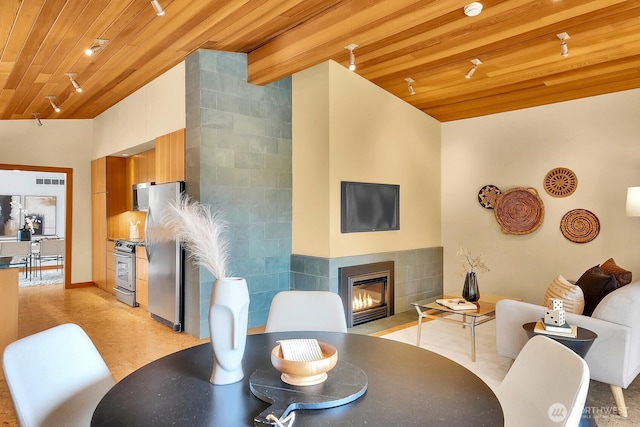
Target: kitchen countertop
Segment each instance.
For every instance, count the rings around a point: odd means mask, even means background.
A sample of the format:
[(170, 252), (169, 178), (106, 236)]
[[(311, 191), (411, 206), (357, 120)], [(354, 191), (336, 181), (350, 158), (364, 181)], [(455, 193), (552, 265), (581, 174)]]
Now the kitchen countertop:
[(146, 242), (142, 239), (138, 239), (120, 238), (108, 238), (109, 241), (114, 241), (114, 242), (118, 241), (122, 241), (133, 244), (137, 246), (146, 246)]
[(0, 269), (17, 268), (21, 268), (25, 266), (26, 262), (25, 260), (25, 262), (15, 263), (4, 263), (0, 264)]

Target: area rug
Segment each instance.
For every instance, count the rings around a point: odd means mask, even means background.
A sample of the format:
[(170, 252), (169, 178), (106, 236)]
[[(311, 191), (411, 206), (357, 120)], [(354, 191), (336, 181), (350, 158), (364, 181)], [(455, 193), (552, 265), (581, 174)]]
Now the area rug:
[[(497, 353), (495, 342), (495, 320), (476, 327), (476, 362), (471, 362), (470, 353), (470, 339), (469, 330), (455, 324), (441, 321), (430, 321), (423, 323), (421, 338), (421, 348), (435, 352), (450, 359), (472, 371), (490, 387), (495, 390), (504, 378), (511, 364), (511, 360), (501, 356)], [(640, 426), (640, 377), (624, 391), (629, 416), (625, 418), (615, 415), (615, 404), (608, 385), (591, 380), (587, 405), (587, 409), (592, 415), (598, 427), (609, 427)], [(386, 334), (381, 337), (412, 345), (416, 345), (417, 331), (417, 326), (412, 326)]]
[[(495, 343), (495, 322), (489, 322), (476, 328), (476, 362), (471, 362), (471, 348), (469, 331), (456, 324), (440, 321), (423, 322), (421, 341), (421, 347), (446, 357), (466, 367), (473, 372), (493, 389), (503, 381), (512, 361), (497, 354)], [(408, 328), (382, 336), (389, 339), (415, 345), (417, 336), (417, 326)]]
[(33, 271), (30, 278), (28, 274), (26, 278), (22, 271), (20, 272), (19, 283), (19, 287), (33, 287), (37, 286), (58, 285), (63, 283), (63, 270), (48, 269), (42, 271), (42, 275)]

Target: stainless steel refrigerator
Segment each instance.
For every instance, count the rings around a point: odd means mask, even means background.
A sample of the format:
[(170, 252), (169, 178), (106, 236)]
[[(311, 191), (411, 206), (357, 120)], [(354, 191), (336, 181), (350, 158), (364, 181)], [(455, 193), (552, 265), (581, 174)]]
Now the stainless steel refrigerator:
[(146, 246), (148, 261), (148, 308), (153, 318), (171, 327), (176, 331), (183, 331), (183, 269), (184, 255), (179, 241), (172, 241), (154, 242), (153, 236), (154, 228), (162, 226), (161, 219), (165, 207), (171, 202), (176, 200), (184, 190), (184, 182), (173, 182), (171, 183), (157, 184), (149, 186), (149, 207), (147, 213), (145, 228)]

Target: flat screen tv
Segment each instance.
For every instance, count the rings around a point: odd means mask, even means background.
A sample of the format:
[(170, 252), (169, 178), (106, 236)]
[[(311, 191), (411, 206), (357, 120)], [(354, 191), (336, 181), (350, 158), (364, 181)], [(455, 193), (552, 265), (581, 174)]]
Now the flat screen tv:
[(399, 185), (341, 181), (341, 233), (400, 230), (399, 202), (400, 190)]

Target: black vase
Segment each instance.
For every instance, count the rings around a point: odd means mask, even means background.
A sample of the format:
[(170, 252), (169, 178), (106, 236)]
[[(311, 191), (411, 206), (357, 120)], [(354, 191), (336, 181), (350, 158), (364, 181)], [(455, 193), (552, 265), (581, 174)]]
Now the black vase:
[(31, 239), (31, 231), (28, 229), (19, 229), (17, 233), (17, 239), (20, 241), (30, 241)]
[(462, 297), (467, 301), (471, 302), (475, 302), (480, 299), (480, 295), (476, 276), (476, 272), (467, 272), (466, 275), (462, 292)]

